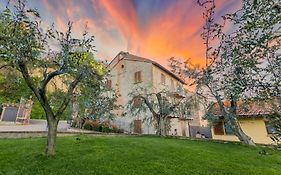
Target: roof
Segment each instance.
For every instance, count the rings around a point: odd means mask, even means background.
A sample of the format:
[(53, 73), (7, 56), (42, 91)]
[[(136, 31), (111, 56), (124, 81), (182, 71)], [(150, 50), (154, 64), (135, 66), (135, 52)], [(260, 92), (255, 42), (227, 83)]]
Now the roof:
[[(246, 103), (244, 102), (239, 102), (237, 108), (237, 114), (239, 117), (240, 118), (253, 118), (264, 117), (265, 115), (269, 115), (274, 114), (273, 108), (279, 113), (281, 113), (281, 108), (280, 103), (278, 106), (278, 103), (274, 103), (277, 101), (272, 100), (268, 101), (264, 100), (254, 100), (256, 101), (251, 101)], [(211, 111), (213, 115), (218, 116), (222, 116), (219, 107), (217, 103), (215, 103), (213, 108)], [(230, 103), (228, 102), (224, 102), (224, 104), (226, 107), (230, 107)]]
[[(122, 60), (137, 61), (142, 62), (150, 63), (162, 70), (177, 80), (184, 84), (185, 84), (184, 80), (179, 77), (170, 71), (160, 64), (154, 61), (147, 58), (142, 57), (131, 54), (128, 52), (124, 52), (122, 51), (118, 53), (118, 55), (108, 64), (110, 65), (115, 62), (113, 61), (119, 58), (119, 59), (118, 63), (121, 59)], [(120, 60), (119, 55), (123, 56), (122, 57)]]

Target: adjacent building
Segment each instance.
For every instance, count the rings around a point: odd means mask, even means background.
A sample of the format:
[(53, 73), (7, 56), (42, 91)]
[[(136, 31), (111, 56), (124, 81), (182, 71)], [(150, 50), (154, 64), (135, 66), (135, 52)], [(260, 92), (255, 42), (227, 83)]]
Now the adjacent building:
[[(247, 105), (241, 105), (243, 104), (238, 105), (237, 110), (238, 119), (241, 127), (245, 134), (252, 138), (255, 143), (262, 144), (274, 144), (273, 140), (270, 138), (273, 132), (274, 132), (274, 128), (270, 126), (270, 124), (267, 119), (267, 115), (271, 115), (273, 107), (268, 103), (259, 103), (258, 100)], [(220, 114), (217, 104), (212, 112), (221, 119), (212, 126), (212, 133), (213, 139), (231, 141), (239, 141), (230, 128), (228, 127), (226, 122), (224, 122), (224, 117)], [(278, 110), (281, 110), (280, 106)]]

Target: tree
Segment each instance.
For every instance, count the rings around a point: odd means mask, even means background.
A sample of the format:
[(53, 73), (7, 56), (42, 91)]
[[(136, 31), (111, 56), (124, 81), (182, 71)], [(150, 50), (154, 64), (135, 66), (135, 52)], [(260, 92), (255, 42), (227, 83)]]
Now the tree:
[[(259, 76), (261, 72), (261, 67), (269, 54), (276, 54), (276, 49), (269, 49), (270, 42), (278, 36), (280, 17), (280, 13), (274, 9), (276, 5), (274, 1), (243, 1), (242, 8), (232, 14), (227, 14), (222, 17), (222, 23), (217, 23), (215, 17), (215, 0), (201, 1), (197, 1), (201, 6), (205, 7), (206, 11), (203, 16), (206, 22), (203, 31), (202, 36), (205, 42), (206, 48), (206, 67), (202, 68), (196, 68), (186, 61), (185, 67), (178, 68), (185, 72), (185, 75), (193, 80), (192, 84), (197, 86), (197, 92), (210, 100), (211, 102), (206, 116), (213, 119), (218, 119), (217, 116), (212, 115), (211, 111), (214, 106), (214, 102), (219, 106), (220, 113), (224, 118), (224, 120), (243, 144), (255, 145), (252, 139), (244, 133), (238, 121), (238, 116), (237, 111), (238, 103), (248, 103), (249, 99), (259, 98), (260, 94), (256, 91), (260, 85)], [(226, 29), (227, 26), (232, 26), (231, 30)], [(280, 44), (273, 46), (280, 49)]]
[[(263, 55), (264, 55), (263, 65), (259, 67), (260, 70), (257, 75), (258, 79), (256, 91), (262, 99), (271, 105), (272, 109), (271, 114), (266, 118), (269, 120), (269, 124), (275, 128), (275, 132), (273, 132), (272, 139), (277, 142), (281, 140), (281, 56), (280, 52), (281, 42), (281, 28), (279, 24), (281, 20), (281, 1), (270, 1), (269, 4), (270, 4), (267, 10), (271, 10), (271, 12), (277, 14), (274, 18), (267, 22), (270, 27), (272, 32), (267, 37), (267, 43), (265, 43), (264, 51)], [(257, 0), (256, 5), (258, 9), (261, 3), (261, 2)]]
[(119, 96), (119, 95), (115, 90), (111, 89), (106, 86), (106, 79), (100, 83), (100, 86), (93, 87), (89, 86), (84, 86), (80, 88), (80, 92), (78, 92), (84, 95), (79, 95), (75, 98), (74, 99), (72, 103), (78, 105), (77, 117), (76, 126), (82, 128), (83, 124), (83, 122), (87, 119), (94, 120), (98, 120), (109, 121), (111, 120), (115, 117), (116, 113), (114, 112), (122, 107), (116, 103)]
[(156, 134), (162, 136), (167, 135), (170, 129), (170, 122), (169, 117), (174, 116), (184, 118), (190, 117), (190, 111), (193, 104), (193, 98), (189, 95), (184, 93), (184, 95), (180, 95), (180, 93), (170, 92), (166, 90), (157, 91), (153, 92), (153, 90), (139, 87), (135, 90), (128, 94), (131, 98), (126, 107), (132, 116), (136, 116), (138, 114), (143, 114), (148, 111), (153, 115), (149, 115), (144, 119), (147, 121), (154, 124), (156, 130)]
[(26, 84), (23, 78), (18, 74), (14, 72), (12, 68), (8, 67), (4, 68), (0, 70), (0, 104), (7, 103), (17, 103), (20, 101), (21, 97), (28, 98), (33, 94)]
[[(46, 155), (54, 155), (58, 122), (66, 109), (74, 92), (79, 90), (82, 85), (93, 86), (91, 87), (99, 86), (105, 72), (105, 67), (94, 59), (92, 52), (94, 51), (93, 41), (94, 37), (85, 32), (81, 40), (72, 37), (72, 24), (68, 23), (68, 29), (65, 33), (55, 30), (53, 26), (46, 29), (40, 27), (40, 15), (36, 10), (27, 8), (24, 0), (18, 0), (12, 8), (10, 4), (0, 15), (0, 58), (3, 65), (11, 66), (16, 70), (20, 72), (27, 85), (32, 91), (40, 103), (44, 110), (46, 115), (48, 126), (48, 133), (46, 151)], [(56, 82), (62, 85), (60, 89), (52, 84)], [(41, 78), (38, 83), (34, 79), (34, 75)]]

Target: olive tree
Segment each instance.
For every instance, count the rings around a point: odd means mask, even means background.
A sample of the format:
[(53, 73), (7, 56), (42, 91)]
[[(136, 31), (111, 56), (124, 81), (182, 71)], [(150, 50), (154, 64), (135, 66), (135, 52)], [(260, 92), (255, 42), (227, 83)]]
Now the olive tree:
[(135, 116), (138, 114), (145, 115), (148, 111), (152, 115), (148, 115), (143, 119), (146, 121), (153, 124), (156, 130), (156, 135), (164, 136), (167, 135), (170, 129), (170, 122), (169, 117), (173, 116), (181, 118), (190, 118), (190, 112), (194, 104), (194, 101), (192, 96), (182, 91), (182, 93), (174, 92), (169, 91), (164, 89), (158, 91), (151, 88), (147, 88), (139, 87), (132, 91), (129, 95), (131, 98), (127, 104), (126, 108), (126, 112), (131, 116)]
[[(68, 23), (68, 30), (65, 32), (56, 31), (53, 26), (46, 28), (41, 27), (40, 14), (35, 10), (27, 7), (25, 1), (19, 0), (14, 3), (10, 3), (0, 14), (0, 53), (1, 65), (14, 67), (14, 71), (19, 71), (27, 84), (37, 98), (44, 110), (46, 115), (48, 126), (48, 133), (46, 151), (46, 155), (54, 155), (58, 123), (73, 96), (74, 92), (79, 92), (79, 88), (84, 85), (95, 87), (99, 85), (105, 73), (105, 67), (93, 58), (93, 53), (94, 49), (93, 42), (94, 37), (85, 32), (80, 39), (74, 38), (72, 34), (72, 24)], [(34, 80), (34, 76), (42, 78), (38, 81)], [(60, 86), (55, 85), (57, 82)]]
[[(184, 66), (176, 66), (179, 64), (173, 63), (171, 66), (177, 67), (184, 72), (186, 76), (192, 80), (192, 84), (197, 87), (197, 92), (208, 99), (209, 103), (206, 118), (219, 120), (218, 115), (213, 115), (214, 107), (216, 103), (220, 112), (219, 116), (223, 116), (226, 123), (242, 143), (252, 145), (256, 145), (253, 141), (242, 129), (238, 120), (239, 114), (237, 113), (238, 103), (248, 103), (249, 99), (260, 98), (261, 96), (258, 90), (261, 85), (260, 82), (261, 74), (269, 75), (263, 68), (269, 55), (276, 55), (280, 45), (277, 41), (272, 44), (272, 41), (279, 37), (280, 29), (280, 19), (281, 15), (279, 11), (275, 1), (242, 1), (242, 8), (231, 14), (222, 15), (222, 20), (215, 18), (216, 12), (216, 7), (215, 0), (201, 1), (197, 2), (206, 10), (203, 15), (205, 22), (202, 35), (206, 49), (206, 66), (200, 68), (193, 66), (190, 62), (185, 62)], [(177, 60), (171, 60), (171, 62), (177, 62)], [(222, 21), (221, 23), (216, 21)]]
[[(107, 87), (106, 80), (107, 79), (103, 79), (99, 86), (94, 87), (90, 86), (84, 84), (80, 89), (80, 93), (75, 95), (71, 102), (72, 102), (73, 107), (71, 108), (77, 108), (72, 112), (75, 112), (75, 115), (73, 119), (77, 127), (83, 128), (83, 123), (84, 123), (86, 119), (90, 120), (94, 120), (109, 121), (116, 117), (116, 110), (119, 110), (121, 107), (121, 105), (118, 105), (117, 102), (119, 95), (116, 91), (112, 89)], [(79, 94), (83, 94), (84, 95), (79, 95)]]

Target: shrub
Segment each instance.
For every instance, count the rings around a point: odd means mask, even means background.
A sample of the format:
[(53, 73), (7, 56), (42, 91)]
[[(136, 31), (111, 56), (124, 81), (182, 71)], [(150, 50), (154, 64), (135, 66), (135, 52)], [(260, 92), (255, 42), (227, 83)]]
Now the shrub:
[(119, 133), (119, 130), (117, 126), (116, 125), (112, 125), (112, 132), (117, 133)]
[(96, 131), (100, 132), (104, 132), (108, 133), (112, 132), (117, 133), (122, 133), (125, 131), (121, 129), (119, 129), (116, 125), (110, 124), (110, 122), (109, 121), (101, 122), (97, 120), (86, 120), (83, 126), (83, 129)]
[(42, 107), (37, 99), (35, 99), (32, 107), (31, 115), (31, 119), (46, 119), (45, 114), (43, 107)]
[(83, 129), (89, 130), (93, 130), (92, 123), (92, 121), (89, 120), (85, 121), (85, 122), (83, 126)]
[(100, 125), (98, 121), (92, 121), (91, 124), (92, 126), (92, 130), (101, 132), (100, 127)]
[(71, 123), (71, 127), (75, 127), (73, 128), (79, 127), (77, 125), (77, 121), (73, 120)]

